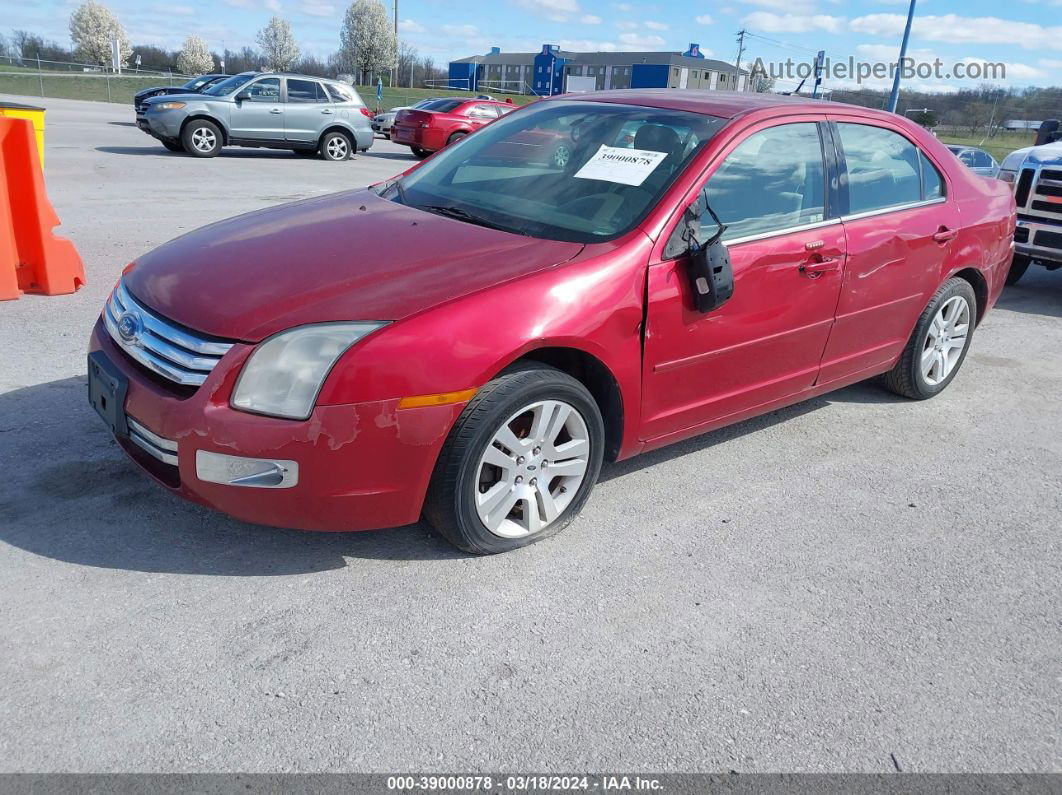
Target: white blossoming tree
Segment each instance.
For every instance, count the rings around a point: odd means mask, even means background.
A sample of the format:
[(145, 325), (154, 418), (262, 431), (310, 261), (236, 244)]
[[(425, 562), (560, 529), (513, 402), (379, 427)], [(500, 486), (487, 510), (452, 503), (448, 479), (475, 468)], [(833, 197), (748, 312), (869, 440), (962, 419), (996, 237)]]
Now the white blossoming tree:
[(189, 35), (185, 40), (176, 62), (179, 72), (190, 75), (198, 75), (212, 72), (214, 68), (214, 60), (204, 40), (198, 36)]
[(278, 16), (273, 16), (268, 25), (257, 33), (257, 43), (261, 49), (268, 69), (276, 71), (287, 71), (299, 57), (300, 53), (299, 48), (296, 44), (290, 23), (286, 20)]
[(384, 6), (379, 0), (356, 0), (347, 9), (340, 35), (340, 59), (358, 72), (362, 83), (390, 70), (397, 61), (397, 44), (391, 22)]
[(86, 63), (106, 65), (111, 63), (111, 41), (116, 38), (120, 42), (123, 66), (127, 60), (131, 49), (128, 38), (117, 16), (106, 7), (92, 0), (87, 0), (71, 14), (69, 23), (70, 35), (75, 48), (75, 56)]

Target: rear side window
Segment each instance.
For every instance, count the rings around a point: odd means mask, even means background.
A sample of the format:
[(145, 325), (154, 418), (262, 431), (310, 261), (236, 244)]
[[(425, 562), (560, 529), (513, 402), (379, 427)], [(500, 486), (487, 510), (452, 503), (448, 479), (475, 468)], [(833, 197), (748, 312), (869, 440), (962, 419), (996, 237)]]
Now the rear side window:
[(476, 118), (485, 118), (490, 119), (497, 118), (499, 114), (495, 106), (483, 104), (476, 104), (466, 111), (468, 116)]
[[(730, 153), (708, 181), (706, 188), (708, 202), (727, 229), (723, 240), (762, 234), (823, 221), (825, 217), (825, 171), (817, 123), (796, 123), (770, 128), (751, 135)], [(714, 221), (704, 212), (701, 223), (706, 231), (714, 230)]]
[(337, 84), (327, 84), (328, 91), (331, 96), (333, 101), (339, 103), (353, 103), (357, 102), (351, 89), (346, 86)]
[(327, 96), (319, 84), (314, 81), (309, 81), (288, 78), (287, 83), (287, 101), (290, 103), (309, 103), (328, 102)]
[(847, 166), (850, 214), (857, 214), (920, 201), (922, 197), (918, 149), (906, 138), (890, 130), (861, 124), (841, 123), (837, 125)]
[(924, 200), (930, 200), (944, 197), (945, 194), (943, 177), (933, 164), (929, 161), (923, 153), (919, 150), (919, 156), (922, 178), (923, 189), (922, 194)]

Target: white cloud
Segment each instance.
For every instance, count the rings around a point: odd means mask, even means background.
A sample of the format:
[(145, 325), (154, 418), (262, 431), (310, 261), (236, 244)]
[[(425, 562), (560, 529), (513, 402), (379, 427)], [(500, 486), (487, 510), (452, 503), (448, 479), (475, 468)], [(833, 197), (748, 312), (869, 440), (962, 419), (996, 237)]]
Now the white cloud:
[(190, 16), (196, 14), (195, 9), (188, 6), (170, 6), (165, 8), (157, 7), (156, 10), (161, 13), (185, 16)]
[(630, 21), (620, 21), (615, 23), (616, 27), (621, 30), (635, 30), (639, 27), (638, 23)]
[(1062, 60), (1050, 59), (1040, 59), (1038, 63), (1043, 67), (1050, 69), (1062, 69)]
[(300, 11), (307, 15), (321, 17), (331, 17), (337, 14), (335, 6), (328, 3), (319, 2), (316, 0), (308, 0), (300, 4)]
[(601, 24), (603, 20), (601, 17), (593, 14), (586, 14), (579, 20), (583, 24), (594, 25)]
[(280, 0), (264, 0), (264, 6), (275, 13), (279, 13), (282, 9), (282, 5)]
[(223, 0), (224, 3), (230, 6), (238, 8), (250, 8), (253, 4), (253, 0)]
[(621, 45), (636, 49), (650, 49), (660, 47), (664, 45), (665, 41), (662, 37), (655, 35), (648, 35), (644, 36), (632, 33), (625, 33), (618, 36)]
[(699, 24), (704, 25), (709, 25), (713, 24), (713, 20), (711, 16), (707, 14), (695, 17), (695, 21)]
[(445, 35), (467, 39), (471, 39), (480, 38), (482, 35), (478, 27), (470, 24), (460, 25), (446, 24), (441, 26), (441, 30)]
[(652, 20), (648, 20), (644, 22), (646, 28), (659, 31), (667, 30), (671, 27), (669, 24), (656, 21)]
[(617, 44), (613, 42), (582, 39), (570, 40), (572, 39), (562, 39), (558, 43), (562, 50), (570, 52), (614, 52), (620, 49)]
[(786, 13), (802, 15), (815, 13), (817, 6), (816, 0), (745, 0), (745, 4), (757, 6)]
[(613, 8), (621, 12), (629, 12), (633, 10), (633, 6), (628, 3), (617, 3), (613, 4)]
[[(1007, 20), (995, 17), (964, 17), (953, 14), (938, 16), (916, 17), (913, 30), (915, 35), (922, 40), (952, 43), (971, 43), (1015, 45), (1027, 49), (1062, 50), (1062, 26), (1046, 27), (1038, 24)], [(902, 35), (907, 16), (898, 14), (873, 14), (853, 19), (850, 24), (852, 31), (873, 35)]]
[(812, 15), (804, 15), (788, 14), (780, 15), (769, 12), (755, 12), (743, 18), (743, 23), (758, 32), (777, 33), (805, 33), (818, 30), (834, 33), (840, 32), (846, 20), (842, 17), (816, 14)]
[(422, 33), (426, 32), (426, 28), (421, 24), (411, 19), (400, 20), (398, 27), (400, 32), (413, 33)]

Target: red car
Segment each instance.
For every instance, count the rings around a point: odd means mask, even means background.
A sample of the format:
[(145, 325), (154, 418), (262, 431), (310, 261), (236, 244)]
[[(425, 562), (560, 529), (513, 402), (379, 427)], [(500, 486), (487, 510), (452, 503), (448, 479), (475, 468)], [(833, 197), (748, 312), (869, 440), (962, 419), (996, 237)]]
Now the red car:
[[(964, 361), (977, 325), (999, 297), (1012, 253), (1016, 209), (1008, 184), (975, 176), (926, 131), (901, 117), (863, 108), (762, 94), (628, 90), (545, 100), (498, 121), (463, 143), (380, 185), (265, 209), (189, 233), (139, 258), (125, 270), (91, 335), (89, 398), (129, 455), (171, 491), (248, 521), (304, 529), (356, 531), (427, 520), (462, 549), (482, 554), (513, 549), (563, 529), (583, 507), (604, 461), (622, 459), (882, 374), (887, 388), (913, 399), (933, 398), (950, 384)], [(559, 126), (570, 131), (571, 154), (562, 168), (544, 158), (511, 161), (489, 155), (501, 144)]]
[(417, 108), (399, 111), (393, 123), (391, 138), (393, 142), (410, 146), (413, 154), (421, 159), (449, 145), (488, 123), (516, 109), (517, 105), (492, 100), (453, 98), (443, 98)]

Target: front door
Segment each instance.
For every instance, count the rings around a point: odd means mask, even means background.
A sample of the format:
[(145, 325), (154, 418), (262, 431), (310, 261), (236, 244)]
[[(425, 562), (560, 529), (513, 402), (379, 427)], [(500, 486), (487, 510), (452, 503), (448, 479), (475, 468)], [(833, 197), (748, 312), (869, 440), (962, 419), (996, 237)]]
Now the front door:
[(268, 77), (255, 80), (239, 92), (249, 94), (248, 98), (236, 101), (230, 113), (230, 137), (238, 139), (272, 141), (284, 141), (284, 105), (281, 94), (281, 79), (277, 77)]
[(286, 78), (286, 102), (284, 108), (285, 137), (287, 141), (300, 142), (316, 142), (327, 124), (335, 119), (335, 110), (332, 102), (322, 85), (316, 81), (291, 78)]
[[(676, 438), (728, 422), (727, 418), (805, 390), (814, 384), (836, 310), (845, 258), (845, 232), (827, 200), (827, 177), (819, 122), (809, 121), (757, 128), (736, 141), (711, 173), (697, 201), (702, 208), (706, 200), (728, 229), (723, 238), (729, 249), (735, 280), (734, 296), (717, 310), (703, 314), (694, 310), (676, 229), (660, 261), (650, 264), (648, 278), (648, 311), (644, 361), (643, 440)], [(717, 228), (708, 213), (701, 213), (701, 236), (706, 236)]]

